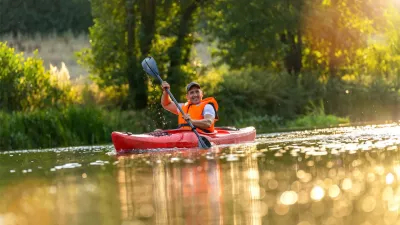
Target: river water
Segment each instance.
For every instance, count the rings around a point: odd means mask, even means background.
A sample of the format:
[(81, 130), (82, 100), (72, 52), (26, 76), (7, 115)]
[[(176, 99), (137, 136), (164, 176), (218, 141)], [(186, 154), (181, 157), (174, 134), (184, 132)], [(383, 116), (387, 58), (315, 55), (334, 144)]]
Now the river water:
[(248, 224), (339, 225), (350, 225), (400, 224), (400, 188), (399, 184), (400, 172), (400, 126), (394, 124), (369, 126), (337, 128), (258, 135), (255, 143), (215, 147), (208, 151), (199, 149), (156, 151), (138, 154), (116, 155), (112, 146), (94, 146), (36, 150), (9, 151), (0, 153), (0, 225), (11, 224), (114, 224), (133, 225), (156, 224)]

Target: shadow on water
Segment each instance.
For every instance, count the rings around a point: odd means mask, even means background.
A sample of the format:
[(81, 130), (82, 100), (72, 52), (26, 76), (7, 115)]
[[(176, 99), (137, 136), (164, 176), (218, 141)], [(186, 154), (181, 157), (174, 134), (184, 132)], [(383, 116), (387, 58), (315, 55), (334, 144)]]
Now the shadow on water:
[(0, 154), (0, 192), (5, 195), (0, 200), (0, 224), (291, 224), (295, 225), (338, 224), (372, 224), (400, 224), (400, 187), (398, 183), (400, 176), (399, 152), (400, 142), (400, 127), (393, 125), (350, 127), (258, 135), (256, 142), (250, 144), (215, 147), (208, 151), (199, 149), (156, 151), (139, 154), (116, 155), (111, 153), (112, 147), (108, 146), (5, 152)]

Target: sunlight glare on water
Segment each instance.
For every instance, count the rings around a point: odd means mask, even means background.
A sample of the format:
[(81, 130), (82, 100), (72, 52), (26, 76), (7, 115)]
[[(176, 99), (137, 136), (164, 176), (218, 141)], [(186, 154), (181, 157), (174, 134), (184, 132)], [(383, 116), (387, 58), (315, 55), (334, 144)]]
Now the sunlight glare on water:
[(388, 173), (386, 176), (386, 184), (393, 184), (394, 180), (395, 179), (393, 174), (392, 173)]
[(341, 190), (340, 189), (337, 185), (333, 185), (329, 187), (329, 196), (333, 199), (337, 198), (340, 194)]
[(298, 196), (296, 192), (292, 191), (286, 191), (284, 192), (283, 192), (280, 198), (280, 202), (285, 205), (292, 205), (296, 203), (298, 199)]
[(318, 201), (322, 199), (325, 195), (325, 192), (323, 188), (319, 186), (316, 186), (312, 188), (311, 193), (311, 198), (316, 201)]

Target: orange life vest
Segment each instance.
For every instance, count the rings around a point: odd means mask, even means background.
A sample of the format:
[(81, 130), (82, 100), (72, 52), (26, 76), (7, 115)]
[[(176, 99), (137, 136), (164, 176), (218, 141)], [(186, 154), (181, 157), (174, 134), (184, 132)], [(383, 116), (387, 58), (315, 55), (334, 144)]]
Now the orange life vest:
[[(207, 104), (211, 104), (216, 112), (214, 120), (212, 124), (209, 128), (206, 129), (196, 128), (197, 129), (204, 132), (210, 133), (214, 132), (214, 125), (215, 123), (218, 119), (218, 104), (216, 100), (212, 97), (210, 97), (203, 99), (199, 104), (195, 105), (188, 102), (187, 102), (182, 106), (182, 110), (187, 114), (190, 114), (191, 119), (197, 120), (204, 119), (203, 112), (204, 109)], [(179, 111), (178, 118), (178, 124), (181, 129), (186, 129), (190, 130), (191, 128), (183, 118), (183, 116)]]

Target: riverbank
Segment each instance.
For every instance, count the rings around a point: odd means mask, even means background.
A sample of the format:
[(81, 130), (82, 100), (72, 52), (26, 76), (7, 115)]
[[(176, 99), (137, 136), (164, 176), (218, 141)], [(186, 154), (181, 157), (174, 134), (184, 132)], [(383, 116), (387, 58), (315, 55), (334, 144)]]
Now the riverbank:
[(0, 124), (2, 124), (2, 129), (0, 129), (0, 150), (7, 150), (74, 146), (79, 145), (90, 145), (110, 143), (111, 139), (110, 135), (112, 131), (116, 130), (136, 132), (145, 132), (153, 127), (152, 122), (143, 112), (125, 112), (101, 110), (95, 107), (69, 107), (61, 110), (50, 109), (52, 110), (35, 111), (27, 113), (21, 112), (8, 113), (0, 112)]
[[(61, 147), (72, 146), (106, 144), (111, 143), (111, 132), (116, 130), (121, 131), (128, 131), (134, 133), (141, 133), (148, 132), (161, 127), (165, 129), (169, 128), (173, 128), (173, 123), (174, 117), (167, 116), (167, 119), (160, 114), (156, 114), (158, 118), (154, 118), (154, 112), (144, 111), (112, 111), (103, 109), (96, 107), (85, 107), (74, 106), (58, 110), (54, 109), (44, 110), (39, 110), (32, 112), (18, 112), (10, 113), (0, 112), (0, 123), (3, 127), (0, 131), (0, 150), (8, 150)], [(218, 124), (218, 126), (234, 126), (238, 127), (255, 126), (258, 133), (263, 133), (294, 130), (318, 128), (339, 126), (342, 124), (348, 124), (351, 122), (346, 118), (341, 118), (330, 115), (307, 115), (292, 121), (280, 121), (280, 125), (267, 123), (262, 121), (250, 120), (246, 122), (230, 119), (230, 124)]]

